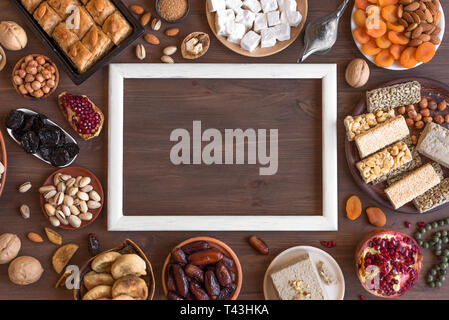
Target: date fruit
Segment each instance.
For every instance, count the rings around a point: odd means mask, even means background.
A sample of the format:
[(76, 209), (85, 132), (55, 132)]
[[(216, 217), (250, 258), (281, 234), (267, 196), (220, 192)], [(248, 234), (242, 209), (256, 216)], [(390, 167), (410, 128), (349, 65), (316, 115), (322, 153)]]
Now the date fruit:
[(173, 264), (172, 270), (175, 282), (176, 283), (177, 293), (181, 296), (185, 298), (188, 296), (189, 292), (189, 286), (186, 274), (185, 273), (181, 266), (177, 264)]
[(224, 288), (220, 291), (220, 293), (218, 297), (218, 300), (225, 300), (229, 298), (234, 292), (236, 288), (235, 284), (232, 284), (231, 286)]
[(210, 297), (215, 300), (217, 299), (220, 293), (221, 288), (217, 278), (214, 273), (213, 270), (207, 270), (205, 274), (205, 279), (204, 284), (205, 282), (205, 288)]
[(233, 282), (229, 271), (225, 265), (221, 262), (220, 261), (217, 265), (216, 270), (216, 276), (221, 286), (225, 287), (229, 287), (232, 283)]
[(261, 239), (255, 236), (251, 236), (249, 239), (249, 242), (252, 247), (260, 253), (264, 255), (268, 255), (269, 253), (269, 249), (265, 242)]
[(179, 295), (175, 292), (171, 291), (169, 291), (167, 295), (167, 298), (170, 300), (184, 300), (184, 298)]
[(88, 248), (89, 252), (92, 256), (96, 256), (97, 255), (101, 252), (100, 247), (100, 243), (98, 239), (95, 234), (91, 233), (88, 236)]
[(174, 261), (183, 264), (187, 264), (187, 260), (185, 254), (182, 249), (178, 248), (175, 248), (171, 253), (172, 256)]
[(202, 283), (204, 282), (204, 271), (198, 267), (194, 265), (190, 264), (187, 264), (184, 270), (187, 276), (193, 278), (199, 282)]
[(199, 283), (194, 280), (192, 280), (189, 285), (190, 290), (191, 292), (197, 300), (210, 300), (210, 298), (208, 294), (203, 289)]
[(197, 241), (185, 245), (181, 248), (186, 255), (190, 255), (196, 252), (211, 248), (210, 247), (209, 244), (205, 241)]
[(166, 280), (166, 284), (167, 290), (171, 291), (176, 292), (177, 290), (176, 284), (173, 275), (173, 270), (172, 272), (173, 265), (171, 264), (170, 263), (167, 267), (166, 272), (166, 276), (165, 274)]
[(195, 265), (199, 266), (213, 264), (218, 262), (223, 258), (223, 254), (219, 251), (215, 249), (208, 249), (200, 251), (194, 253), (188, 257), (188, 259), (189, 263)]

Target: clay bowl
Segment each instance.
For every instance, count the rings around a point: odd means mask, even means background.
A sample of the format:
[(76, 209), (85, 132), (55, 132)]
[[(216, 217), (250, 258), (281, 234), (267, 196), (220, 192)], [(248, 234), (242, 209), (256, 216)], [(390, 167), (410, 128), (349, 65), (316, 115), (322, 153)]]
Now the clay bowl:
[(55, 75), (55, 86), (46, 94), (39, 98), (34, 97), (28, 94), (24, 95), (18, 90), (18, 86), (14, 83), (13, 78), (15, 74), (16, 70), (19, 70), (21, 65), (24, 61), (27, 56), (24, 57), (19, 60), (14, 67), (12, 73), (11, 81), (12, 81), (13, 86), (18, 94), (28, 99), (36, 100), (48, 98), (57, 88), (59, 83), (59, 71), (57, 67), (52, 60), (45, 56), (46, 55), (36, 54), (31, 54), (34, 58), (38, 56), (42, 56), (45, 58), (46, 62), (52, 65), (55, 69), (56, 70)]
[[(146, 262), (147, 266), (147, 275), (142, 277), (147, 284), (148, 288), (148, 296), (147, 300), (152, 300), (154, 296), (155, 292), (155, 282), (154, 273), (150, 262), (144, 253), (133, 241), (129, 239), (125, 239), (123, 243), (117, 247), (104, 251), (105, 252), (115, 251), (124, 254), (137, 254)], [(86, 264), (80, 269), (80, 273), (79, 277), (80, 281), (80, 285), (79, 289), (75, 288), (73, 293), (75, 300), (82, 300), (83, 295), (87, 292), (87, 290), (82, 283), (83, 283), (83, 278), (86, 273), (92, 271), (91, 266), (92, 261), (96, 258), (96, 255), (86, 262)]]
[(190, 0), (186, 0), (187, 2), (187, 10), (185, 14), (180, 19), (176, 20), (166, 20), (161, 14), (158, 7), (159, 5), (159, 0), (156, 0), (155, 3), (155, 10), (158, 15), (161, 19), (163, 21), (167, 23), (177, 23), (182, 21), (189, 15), (190, 11)]
[[(229, 246), (223, 242), (217, 239), (209, 237), (195, 237), (186, 240), (182, 242), (175, 246), (175, 248), (179, 248), (187, 244), (198, 241), (205, 241), (209, 243), (210, 247), (217, 249), (221, 252), (226, 256), (234, 261), (234, 268), (230, 269), (236, 274), (236, 288), (234, 292), (227, 300), (237, 300), (238, 297), (241, 290), (242, 284), (243, 274), (240, 262), (237, 256), (233, 250)], [(171, 258), (171, 254), (169, 254), (165, 260), (162, 271), (162, 284), (165, 297), (168, 292), (166, 284), (166, 277), (165, 275), (167, 267), (170, 262)]]
[(3, 136), (3, 135), (0, 131), (0, 153), (1, 151), (0, 158), (0, 162), (3, 164), (4, 168), (4, 172), (1, 176), (0, 181), (0, 197), (2, 193), (3, 192), (6, 181), (7, 167), (7, 155), (6, 148)]
[(6, 65), (7, 58), (4, 50), (0, 45), (0, 58), (1, 56), (0, 65), (0, 71), (2, 71)]
[[(41, 186), (53, 185), (53, 178), (57, 173), (68, 174), (74, 177), (81, 176), (90, 177), (91, 181), (90, 185), (92, 185), (95, 191), (100, 195), (101, 199), (101, 207), (97, 209), (93, 210), (88, 210), (94, 215), (90, 221), (82, 221), (80, 228), (75, 228), (69, 225), (65, 225), (61, 224), (58, 228), (66, 230), (78, 230), (83, 228), (89, 225), (96, 220), (100, 213), (102, 209), (104, 202), (104, 194), (102, 186), (98, 178), (90, 171), (84, 168), (80, 167), (75, 167), (74, 166), (60, 169), (52, 173), (45, 181)], [(44, 215), (48, 220), (49, 218), (45, 211), (44, 206), (46, 202), (43, 195), (41, 193), (40, 198), (41, 209)]]

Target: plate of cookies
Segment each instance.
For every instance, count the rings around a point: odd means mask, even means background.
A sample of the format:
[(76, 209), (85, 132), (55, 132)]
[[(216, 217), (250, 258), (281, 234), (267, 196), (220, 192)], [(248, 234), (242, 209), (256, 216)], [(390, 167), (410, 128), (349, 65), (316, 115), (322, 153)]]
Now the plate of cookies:
[(212, 31), (219, 41), (232, 51), (245, 56), (254, 57), (262, 57), (275, 54), (285, 49), (297, 39), (303, 28), (307, 17), (308, 7), (308, 0), (207, 0), (206, 5), (206, 14), (209, 25)]
[(449, 204), (449, 109), (447, 105), (449, 98), (449, 87), (439, 82), (424, 78), (407, 78), (393, 81), (373, 90), (366, 92), (366, 98), (357, 105), (352, 114), (343, 119), (346, 131), (346, 157), (352, 176), (361, 189), (383, 206), (402, 213), (428, 213), (442, 209)]

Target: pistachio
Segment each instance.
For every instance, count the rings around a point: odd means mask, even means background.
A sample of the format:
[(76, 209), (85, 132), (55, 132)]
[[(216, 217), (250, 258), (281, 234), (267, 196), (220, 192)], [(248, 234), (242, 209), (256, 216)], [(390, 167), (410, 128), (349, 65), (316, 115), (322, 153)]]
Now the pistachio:
[(80, 214), (80, 210), (74, 205), (73, 205), (69, 207), (71, 214), (75, 215), (79, 215)]
[(79, 182), (78, 186), (81, 188), (91, 183), (91, 178), (89, 177), (82, 177)]
[(99, 194), (95, 191), (91, 191), (89, 194), (90, 199), (94, 201), (99, 201), (97, 202), (101, 201), (101, 198)]
[(88, 185), (80, 189), (81, 191), (85, 192), (89, 192), (93, 190), (93, 187), (90, 185)]
[(68, 221), (71, 226), (75, 228), (79, 228), (80, 227), (82, 222), (81, 219), (76, 216), (72, 215), (68, 217)]
[(23, 218), (26, 219), (30, 218), (30, 210), (29, 206), (28, 206), (24, 204), (20, 206), (20, 212)]
[(58, 185), (59, 182), (63, 180), (60, 180), (61, 173), (56, 173), (58, 174), (55, 174), (53, 178), (53, 182), (54, 186)]
[(91, 200), (87, 202), (87, 207), (92, 210), (93, 210), (97, 209), (101, 207), (101, 203), (97, 201), (93, 201)]
[(60, 182), (57, 186), (58, 193), (59, 192), (60, 192), (64, 193), (66, 189), (66, 184), (64, 182)]
[(70, 216), (71, 214), (70, 208), (66, 205), (62, 205), (60, 210), (63, 212), (66, 217)]
[(39, 188), (39, 192), (42, 194), (44, 194), (51, 191), (56, 190), (56, 188), (52, 185), (46, 185), (48, 186), (43, 186)]
[(84, 213), (83, 213), (78, 216), (82, 221), (90, 221), (93, 217), (92, 213), (88, 212)]
[(145, 47), (141, 44), (138, 44), (136, 47), (136, 57), (140, 60), (144, 60), (146, 57), (146, 51)]
[(67, 180), (65, 184), (67, 188), (69, 188), (73, 186), (75, 184), (76, 180), (76, 179), (72, 177), (73, 178), (69, 178), (71, 179)]
[(64, 196), (65, 196), (63, 192), (58, 192), (54, 198), (56, 203), (58, 206), (62, 204), (64, 200)]
[(56, 208), (52, 205), (49, 203), (48, 203), (44, 205), (45, 212), (46, 212), (48, 216), (54, 216), (56, 211)]
[(169, 56), (165, 55), (161, 57), (161, 61), (164, 63), (171, 64), (175, 63), (174, 62), (173, 58), (172, 58)]
[(79, 191), (76, 196), (80, 199), (84, 201), (88, 201), (90, 198), (88, 194), (84, 192), (80, 191)]
[(61, 226), (60, 225), (60, 221), (54, 216), (50, 216), (52, 217), (49, 217), (50, 222), (52, 226), (57, 227)]
[(47, 192), (43, 195), (44, 197), (44, 199), (48, 200), (54, 197), (57, 193), (58, 192), (54, 189), (52, 190)]
[(31, 188), (32, 186), (31, 182), (26, 182), (19, 186), (19, 189), (18, 189), (20, 193), (24, 193), (28, 192)]
[(83, 177), (81, 176), (77, 176), (75, 182), (74, 186), (77, 187), (79, 187), (79, 184), (81, 180)]
[(167, 56), (173, 55), (177, 51), (177, 47), (175, 46), (169, 46), (163, 49), (163, 54)]
[(79, 187), (70, 187), (67, 191), (67, 195), (72, 196), (72, 197), (76, 195), (79, 189), (77, 188)]
[(156, 18), (154, 18), (151, 23), (151, 29), (156, 31), (160, 30), (162, 24), (160, 19)]
[(72, 176), (67, 174), (63, 174), (60, 176), (60, 180), (62, 181), (66, 181), (72, 178)]
[(64, 202), (63, 200), (64, 205), (68, 206), (69, 208), (72, 204), (73, 205), (74, 200), (71, 196), (67, 195), (64, 196)]
[(79, 208), (82, 213), (86, 213), (88, 210), (89, 209), (87, 204), (86, 201), (81, 201), (79, 204)]

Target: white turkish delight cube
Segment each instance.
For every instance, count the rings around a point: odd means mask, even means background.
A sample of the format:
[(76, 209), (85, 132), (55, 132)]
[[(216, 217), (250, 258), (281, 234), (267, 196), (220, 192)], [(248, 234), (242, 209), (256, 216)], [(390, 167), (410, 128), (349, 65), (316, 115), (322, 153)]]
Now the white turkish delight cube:
[(225, 0), (226, 6), (226, 8), (231, 9), (235, 12), (237, 12), (238, 9), (241, 8), (241, 7), (243, 3), (241, 0)]
[(296, 11), (285, 11), (286, 17), (288, 22), (291, 27), (296, 27), (300, 24), (302, 20), (302, 16), (300, 12)]
[(243, 9), (239, 9), (235, 18), (235, 22), (244, 24), (247, 30), (251, 29), (253, 27), (254, 19), (255, 21), (255, 16), (256, 14), (249, 10)]
[(277, 10), (278, 9), (278, 5), (277, 0), (261, 0), (260, 2), (263, 12), (266, 13)]
[(245, 34), (240, 43), (242, 49), (246, 50), (250, 52), (254, 51), (256, 49), (260, 42), (261, 36), (255, 32), (251, 30)]
[(217, 12), (215, 16), (215, 23), (216, 31), (219, 36), (227, 36), (229, 35), (227, 31), (226, 25), (228, 21), (232, 21), (236, 18), (232, 9), (227, 9), (225, 10), (217, 11)]
[(208, 8), (210, 12), (214, 12), (227, 9), (226, 8), (226, 5), (225, 0), (207, 0)]
[(285, 23), (283, 23), (274, 27), (274, 29), (277, 40), (281, 41), (285, 41), (290, 39), (290, 28), (289, 24)]
[(244, 0), (243, 3), (243, 7), (249, 10), (254, 13), (259, 13), (257, 12), (261, 11), (261, 6), (259, 2), (260, 1), (254, 0)]
[(281, 23), (280, 18), (279, 11), (271, 11), (273, 12), (269, 12), (265, 15), (267, 15), (268, 26), (270, 27), (278, 25)]
[(296, 11), (297, 9), (297, 4), (296, 0), (277, 0), (279, 9), (281, 11)]
[(241, 40), (245, 34), (246, 33), (246, 29), (245, 25), (240, 23), (236, 23), (235, 21), (229, 21), (227, 25), (227, 30), (229, 34), (228, 38), (227, 39), (228, 41), (233, 43), (240, 44)]
[(257, 13), (254, 22), (254, 31), (258, 32), (268, 27), (267, 15), (264, 13)]
[(274, 28), (266, 28), (261, 31), (261, 46), (262, 48), (273, 47), (276, 43), (276, 37)]
[(233, 10), (231, 9), (227, 9), (223, 10), (217, 11), (216, 16), (224, 18), (226, 20), (234, 20), (235, 18), (235, 14)]
[(280, 14), (280, 23), (285, 23), (289, 24), (288, 18), (287, 17), (287, 13), (285, 11), (281, 11)]

